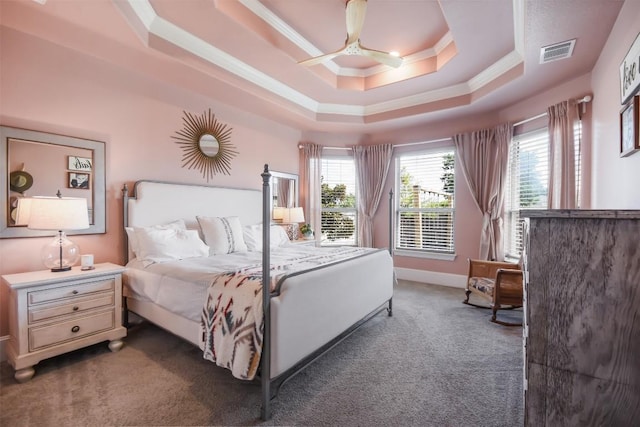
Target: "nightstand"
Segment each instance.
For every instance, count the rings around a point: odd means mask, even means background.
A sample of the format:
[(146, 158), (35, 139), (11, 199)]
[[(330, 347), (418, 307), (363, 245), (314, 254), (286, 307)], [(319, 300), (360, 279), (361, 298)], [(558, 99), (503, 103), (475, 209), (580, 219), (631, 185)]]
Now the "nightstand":
[(111, 351), (118, 351), (123, 345), (121, 338), (126, 337), (127, 331), (122, 325), (122, 274), (124, 267), (109, 263), (95, 264), (95, 270), (83, 271), (78, 266), (67, 272), (52, 272), (48, 270), (1, 276), (9, 289), (9, 299), (8, 304), (10, 337), (7, 348), (7, 359), (15, 370), (15, 379), (21, 383), (30, 380), (35, 372), (33, 366), (42, 360), (74, 350), (108, 340)]
[(310, 246), (316, 246), (316, 240), (314, 239), (299, 239), (295, 240), (290, 240), (291, 244), (297, 245)]

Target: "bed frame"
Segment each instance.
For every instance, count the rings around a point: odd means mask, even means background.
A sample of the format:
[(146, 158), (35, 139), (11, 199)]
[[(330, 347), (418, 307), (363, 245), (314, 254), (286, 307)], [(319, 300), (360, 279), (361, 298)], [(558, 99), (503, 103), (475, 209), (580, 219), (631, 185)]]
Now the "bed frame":
[[(129, 209), (136, 204), (139, 197), (138, 184), (143, 182), (157, 184), (161, 187), (165, 185), (169, 188), (187, 186), (197, 192), (202, 191), (203, 196), (210, 191), (216, 191), (217, 196), (234, 197), (235, 203), (229, 203), (214, 207), (216, 216), (226, 216), (239, 215), (244, 224), (262, 223), (271, 224), (271, 175), (266, 164), (262, 176), (263, 182), (262, 191), (236, 189), (187, 184), (177, 184), (155, 181), (139, 181), (135, 184), (133, 197), (129, 196), (129, 190), (126, 184), (122, 188), (124, 225), (146, 226), (188, 217), (184, 205), (193, 203), (193, 198), (180, 200), (182, 192), (176, 190), (177, 198), (166, 199), (172, 203), (164, 205), (161, 213), (156, 209)], [(277, 368), (272, 371), (272, 339), (278, 340), (278, 330), (272, 332), (272, 298), (279, 296), (269, 292), (263, 292), (264, 333), (259, 375), (262, 393), (260, 414), (263, 421), (271, 418), (271, 401), (285, 382), (350, 335), (366, 322), (384, 310), (392, 317), (393, 270), (391, 261), (391, 295), (384, 301), (375, 303), (376, 307), (339, 334), (282, 372)], [(133, 312), (169, 331), (197, 345), (200, 339), (198, 331), (193, 327), (193, 322), (147, 301), (124, 298), (123, 308), (126, 322), (128, 310)], [(270, 227), (263, 227), (262, 276), (262, 283), (270, 283), (270, 265)], [(393, 192), (389, 193), (389, 255), (392, 255), (393, 229)], [(211, 200), (203, 197), (195, 204), (201, 215), (211, 214)], [(125, 232), (125, 253), (127, 261), (132, 257)], [(257, 216), (254, 207), (261, 194), (261, 217)], [(275, 310), (276, 319), (281, 306), (276, 300)], [(195, 215), (191, 224), (187, 220), (187, 227), (195, 227)], [(131, 212), (135, 212), (135, 217), (130, 221)], [(289, 280), (296, 281), (295, 273)], [(271, 377), (274, 370), (277, 376)], [(190, 206), (191, 211), (195, 208)]]

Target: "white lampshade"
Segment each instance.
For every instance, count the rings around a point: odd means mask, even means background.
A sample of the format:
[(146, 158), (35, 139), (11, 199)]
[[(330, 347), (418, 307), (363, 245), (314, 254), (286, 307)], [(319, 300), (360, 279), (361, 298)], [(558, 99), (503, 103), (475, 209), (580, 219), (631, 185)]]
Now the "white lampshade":
[(32, 198), (20, 198), (17, 202), (15, 221), (15, 225), (23, 226), (27, 226), (30, 218), (31, 204), (33, 200)]
[(273, 214), (272, 212), (273, 218), (271, 219), (281, 221), (283, 218), (285, 208), (283, 207), (274, 207), (273, 210)]
[(86, 198), (40, 197), (21, 198), (18, 203), (18, 211), (16, 218), (16, 224), (26, 224), (29, 229), (46, 230), (57, 230), (58, 234), (50, 243), (44, 246), (41, 254), (43, 263), (54, 272), (69, 271), (78, 260), (80, 255), (78, 246), (66, 238), (65, 230), (76, 230), (89, 228), (87, 200)]
[(305, 221), (304, 215), (302, 207), (296, 207), (294, 208), (290, 208), (284, 209), (283, 216), (283, 223), (300, 223)]
[(83, 198), (43, 197), (35, 197), (31, 199), (29, 209), (30, 215), (27, 223), (29, 229), (48, 230), (76, 230), (89, 228), (87, 199)]

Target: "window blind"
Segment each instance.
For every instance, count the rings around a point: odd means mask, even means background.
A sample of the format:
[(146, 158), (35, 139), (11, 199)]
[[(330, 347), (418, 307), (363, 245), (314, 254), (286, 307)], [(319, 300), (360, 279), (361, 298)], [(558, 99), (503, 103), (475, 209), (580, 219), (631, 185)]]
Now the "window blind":
[[(518, 259), (522, 251), (523, 240), (522, 229), (522, 221), (519, 214), (520, 209), (546, 209), (548, 205), (549, 155), (549, 133), (546, 127), (545, 128), (514, 136), (510, 148), (508, 168), (508, 174), (505, 186), (505, 255)], [(577, 207), (581, 207), (581, 148), (582, 130), (581, 121), (577, 121), (574, 127), (574, 157)]]
[(454, 253), (454, 151), (450, 149), (408, 154), (402, 155), (396, 159), (396, 188), (397, 200), (396, 235), (395, 248), (401, 250), (448, 253)]
[(321, 196), (322, 200), (321, 221), (322, 246), (339, 245), (357, 245), (357, 207), (356, 200), (357, 192), (355, 166), (354, 160), (349, 157), (323, 157), (321, 167), (322, 183)]
[(507, 177), (505, 191), (505, 254), (515, 258), (519, 257), (522, 250), (522, 222), (519, 214), (520, 209), (545, 209), (547, 204), (549, 169), (549, 131), (545, 128), (540, 130), (520, 135), (514, 137), (510, 147)]

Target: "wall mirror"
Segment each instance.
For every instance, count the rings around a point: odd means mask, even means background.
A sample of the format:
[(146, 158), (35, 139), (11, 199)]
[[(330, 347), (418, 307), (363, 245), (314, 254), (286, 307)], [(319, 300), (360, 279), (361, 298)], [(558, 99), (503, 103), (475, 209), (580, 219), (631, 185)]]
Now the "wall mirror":
[(58, 190), (66, 197), (82, 197), (87, 199), (90, 228), (82, 230), (67, 231), (68, 235), (106, 233), (105, 144), (102, 142), (9, 127), (0, 126), (0, 162), (5, 168), (5, 172), (0, 174), (0, 204), (2, 208), (0, 223), (0, 238), (9, 238), (51, 236), (56, 232), (40, 230), (30, 230), (25, 226), (16, 225), (14, 217), (18, 199), (22, 197), (45, 196), (55, 196)]
[(208, 181), (217, 173), (230, 174), (231, 161), (238, 153), (230, 142), (231, 128), (217, 121), (210, 109), (199, 116), (184, 111), (183, 123), (184, 128), (176, 132), (176, 136), (172, 136), (181, 147), (183, 151), (182, 166), (191, 169), (198, 169)]
[(271, 179), (271, 191), (273, 203), (273, 207), (280, 207), (289, 208), (298, 206), (298, 175), (275, 171), (271, 171), (272, 178)]

